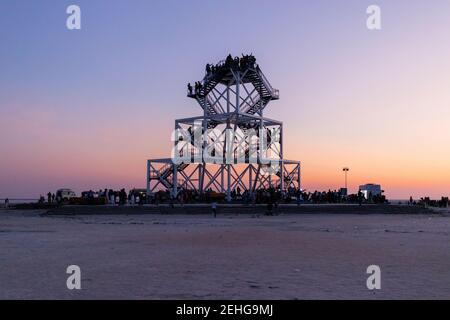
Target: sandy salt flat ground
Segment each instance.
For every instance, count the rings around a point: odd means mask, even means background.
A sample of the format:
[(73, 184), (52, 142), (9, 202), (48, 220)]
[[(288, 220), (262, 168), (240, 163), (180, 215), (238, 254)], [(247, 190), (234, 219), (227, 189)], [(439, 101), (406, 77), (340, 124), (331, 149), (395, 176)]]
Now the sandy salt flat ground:
[[(417, 215), (288, 215), (273, 217), (230, 216), (214, 219), (208, 216), (97, 216), (39, 217), (37, 212), (0, 210), (0, 298), (51, 299), (55, 298), (110, 299), (124, 298), (137, 299), (249, 299), (372, 298), (450, 298), (450, 217)], [(382, 272), (382, 290), (375, 292), (366, 289), (366, 267), (372, 264), (380, 265)], [(80, 265), (82, 272), (82, 291), (69, 291), (66, 287), (66, 267), (72, 264)]]

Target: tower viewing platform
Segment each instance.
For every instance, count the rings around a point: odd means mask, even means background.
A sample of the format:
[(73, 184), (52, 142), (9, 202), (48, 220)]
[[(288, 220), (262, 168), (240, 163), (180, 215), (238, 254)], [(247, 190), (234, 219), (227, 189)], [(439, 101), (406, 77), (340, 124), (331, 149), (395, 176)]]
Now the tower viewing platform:
[[(212, 115), (223, 113), (236, 112), (241, 112), (253, 115), (263, 110), (270, 101), (279, 99), (279, 90), (273, 88), (256, 63), (256, 59), (251, 55), (233, 58), (229, 55), (227, 59), (223, 60), (216, 64), (207, 64), (203, 80), (195, 83), (194, 86), (188, 83), (188, 89), (187, 96), (197, 100), (199, 104), (206, 113)], [(224, 100), (230, 97), (229, 93), (232, 96), (246, 95), (245, 99), (240, 104), (238, 100), (235, 104), (231, 103), (228, 109), (224, 109), (220, 100)], [(229, 90), (229, 87), (238, 84), (246, 91), (239, 94), (239, 88)]]
[(231, 195), (242, 192), (251, 197), (259, 190), (276, 189), (286, 194), (300, 189), (300, 162), (283, 159), (283, 122), (264, 117), (264, 112), (269, 103), (280, 98), (279, 91), (272, 86), (262, 71), (253, 55), (243, 55), (239, 57), (228, 56), (217, 64), (206, 64), (204, 79), (187, 85), (187, 96), (196, 100), (202, 110), (202, 115), (175, 120), (173, 139), (174, 146), (171, 158), (147, 160), (147, 193), (150, 198), (156, 191), (167, 190), (172, 198), (178, 198), (181, 192), (193, 192), (197, 194), (213, 192), (225, 195), (227, 200), (231, 201)]

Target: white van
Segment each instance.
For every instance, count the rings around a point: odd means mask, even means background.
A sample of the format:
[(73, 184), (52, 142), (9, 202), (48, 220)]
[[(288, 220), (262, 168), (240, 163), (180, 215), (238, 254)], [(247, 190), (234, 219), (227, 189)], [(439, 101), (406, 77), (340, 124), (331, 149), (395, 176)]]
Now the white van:
[(56, 199), (59, 199), (63, 201), (67, 201), (72, 198), (76, 197), (76, 194), (72, 190), (67, 188), (65, 188), (57, 190), (56, 195)]

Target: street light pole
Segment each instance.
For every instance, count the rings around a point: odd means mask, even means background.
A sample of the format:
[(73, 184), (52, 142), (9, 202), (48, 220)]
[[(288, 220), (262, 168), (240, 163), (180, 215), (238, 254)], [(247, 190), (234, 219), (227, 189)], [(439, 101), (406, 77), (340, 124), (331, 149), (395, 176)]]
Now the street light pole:
[(344, 171), (345, 177), (345, 188), (347, 191), (347, 174), (350, 169), (348, 167), (344, 167), (342, 170)]

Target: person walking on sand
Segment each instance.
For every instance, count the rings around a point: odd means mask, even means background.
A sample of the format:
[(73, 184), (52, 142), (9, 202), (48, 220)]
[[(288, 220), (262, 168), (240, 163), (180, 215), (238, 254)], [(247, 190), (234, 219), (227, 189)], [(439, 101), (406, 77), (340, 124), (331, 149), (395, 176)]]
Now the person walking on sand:
[(212, 207), (212, 211), (214, 218), (216, 218), (217, 212), (217, 204), (216, 202), (212, 202), (211, 209)]

